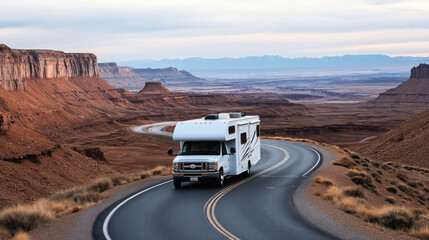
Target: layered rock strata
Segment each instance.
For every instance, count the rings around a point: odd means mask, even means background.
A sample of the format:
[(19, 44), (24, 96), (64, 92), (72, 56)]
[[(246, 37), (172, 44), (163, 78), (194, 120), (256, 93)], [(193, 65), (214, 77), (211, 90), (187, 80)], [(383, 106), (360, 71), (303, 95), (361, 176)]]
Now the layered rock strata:
[(12, 49), (3, 44), (0, 44), (0, 86), (7, 90), (26, 90), (26, 79), (51, 78), (85, 77), (91, 77), (98, 76), (98, 68), (96, 56), (90, 53), (65, 53), (61, 51), (45, 50), (24, 50)]

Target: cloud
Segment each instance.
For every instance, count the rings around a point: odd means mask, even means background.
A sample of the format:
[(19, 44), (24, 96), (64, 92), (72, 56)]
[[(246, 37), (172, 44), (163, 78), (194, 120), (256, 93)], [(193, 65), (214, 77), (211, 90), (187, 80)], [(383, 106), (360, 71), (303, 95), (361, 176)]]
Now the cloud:
[[(204, 56), (232, 56), (273, 54), (286, 56), (326, 54), (331, 55), (327, 50), (342, 54), (339, 48), (334, 47), (342, 46), (343, 54), (359, 50), (347, 48), (351, 46), (366, 46), (370, 44), (383, 44), (417, 42), (424, 42), (423, 38), (428, 39), (429, 2), (422, 0), (355, 0), (351, 1), (331, 0), (305, 0), (301, 1), (289, 0), (219, 0), (215, 1), (201, 0), (183, 0), (179, 1), (167, 0), (148, 1), (126, 0), (121, 1), (81, 0), (70, 1), (56, 0), (18, 0), (3, 2), (0, 11), (0, 40), (14, 47), (25, 48), (53, 48), (69, 51), (86, 51), (95, 52), (103, 59), (150, 58)], [(385, 50), (385, 54), (398, 54), (398, 49)]]

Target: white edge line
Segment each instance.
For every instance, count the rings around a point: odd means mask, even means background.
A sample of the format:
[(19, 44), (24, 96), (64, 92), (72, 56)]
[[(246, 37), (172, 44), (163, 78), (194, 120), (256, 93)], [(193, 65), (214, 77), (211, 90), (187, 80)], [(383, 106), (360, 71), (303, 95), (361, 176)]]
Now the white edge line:
[(318, 155), (318, 159), (315, 165), (302, 175), (304, 177), (316, 167), (319, 163), (321, 159), (320, 153), (311, 147), (306, 146), (302, 145), (303, 146), (308, 149), (312, 150), (313, 151)]
[(108, 215), (105, 220), (103, 224), (103, 233), (106, 239), (109, 240), (113, 240), (109, 237), (111, 236), (108, 234), (108, 224), (111, 218), (116, 211), (123, 205), (130, 200), (138, 196), (139, 195), (155, 188), (171, 182), (174, 180), (169, 180), (164, 182), (163, 182), (154, 186), (147, 188), (135, 194), (123, 201), (114, 208)]

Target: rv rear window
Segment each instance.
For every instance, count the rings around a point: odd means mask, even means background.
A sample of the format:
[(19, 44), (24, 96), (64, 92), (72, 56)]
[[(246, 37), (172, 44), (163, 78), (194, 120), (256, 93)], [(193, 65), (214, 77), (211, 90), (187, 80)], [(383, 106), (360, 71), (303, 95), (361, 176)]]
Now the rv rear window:
[(256, 128), (257, 137), (261, 136), (260, 135), (260, 125), (257, 125)]
[(245, 133), (241, 133), (240, 137), (241, 143), (241, 144), (245, 144), (247, 141), (247, 134)]
[(229, 134), (234, 134), (235, 132), (235, 126), (230, 126), (228, 129)]

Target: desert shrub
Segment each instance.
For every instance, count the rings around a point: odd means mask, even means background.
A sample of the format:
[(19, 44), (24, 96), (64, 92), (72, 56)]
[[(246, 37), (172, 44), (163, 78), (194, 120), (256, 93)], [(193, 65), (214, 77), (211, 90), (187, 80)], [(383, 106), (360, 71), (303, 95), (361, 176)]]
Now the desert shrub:
[(388, 165), (390, 164), (385, 163), (380, 166), (381, 168), (381, 169), (385, 170), (389, 170), (392, 168)]
[(394, 187), (389, 187), (386, 189), (388, 192), (392, 192), (390, 193), (396, 194), (397, 193), (397, 189)]
[(73, 201), (83, 205), (87, 203), (96, 203), (103, 199), (103, 197), (98, 193), (87, 191), (80, 194), (75, 195), (72, 199)]
[(159, 166), (151, 170), (152, 175), (163, 175), (170, 174), (172, 170), (172, 169), (169, 168), (164, 166)]
[(337, 202), (339, 197), (341, 193), (340, 189), (334, 186), (332, 186), (328, 188), (322, 198), (325, 200), (330, 200), (334, 202), (334, 203)]
[(388, 197), (384, 200), (387, 202), (391, 204), (394, 204), (395, 203), (395, 199), (392, 197)]
[(319, 184), (323, 186), (328, 187), (333, 185), (333, 181), (329, 179), (318, 176), (316, 177), (315, 177), (314, 181)]
[(100, 178), (95, 180), (87, 186), (87, 190), (89, 191), (96, 192), (100, 193), (112, 188), (112, 183), (110, 179), (108, 178)]
[(351, 153), (350, 156), (351, 158), (356, 159), (361, 159), (361, 157), (356, 153)]
[(348, 172), (347, 174), (355, 184), (360, 185), (361, 185), (366, 188), (371, 188), (373, 187), (372, 180), (371, 176), (370, 176), (365, 172), (358, 170), (353, 170), (353, 169), (349, 171)]
[(382, 226), (396, 230), (404, 230), (406, 231), (411, 229), (415, 221), (414, 217), (411, 211), (403, 207), (385, 207), (380, 210), (378, 214), (373, 221)]
[(396, 187), (398, 187), (398, 189), (407, 194), (411, 196), (414, 196), (414, 194), (412, 190), (408, 187), (406, 185), (400, 184)]
[(129, 176), (123, 175), (118, 175), (111, 178), (111, 179), (113, 186), (116, 186), (126, 184), (132, 181), (132, 180)]
[(348, 158), (345, 157), (339, 160), (331, 162), (334, 164), (332, 165), (337, 165), (342, 166), (347, 168), (351, 168), (357, 165), (355, 162)]
[(342, 196), (348, 197), (359, 198), (365, 198), (364, 191), (362, 188), (358, 187), (346, 187), (342, 192)]
[(74, 188), (58, 192), (52, 195), (50, 198), (55, 201), (59, 202), (61, 201), (73, 199), (76, 195), (82, 194), (87, 190), (83, 187), (76, 187)]
[(399, 179), (404, 182), (406, 183), (410, 180), (408, 178), (405, 174), (401, 174), (401, 173), (397, 175), (398, 179)]
[(43, 200), (31, 205), (20, 205), (8, 208), (4, 210), (0, 213), (0, 227), (6, 229), (13, 235), (17, 234), (18, 232), (23, 231), (27, 232), (32, 230), (38, 226), (53, 220), (55, 216), (50, 207), (50, 202), (46, 200)]
[(381, 167), (380, 166), (380, 164), (376, 162), (372, 162), (372, 165), (377, 168)]
[(0, 239), (8, 239), (12, 238), (12, 236), (10, 232), (6, 229), (2, 227), (0, 227)]
[(348, 197), (342, 197), (337, 201), (336, 206), (347, 213), (352, 214), (358, 214), (367, 210), (367, 205), (366, 201), (360, 198)]

